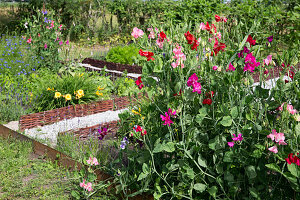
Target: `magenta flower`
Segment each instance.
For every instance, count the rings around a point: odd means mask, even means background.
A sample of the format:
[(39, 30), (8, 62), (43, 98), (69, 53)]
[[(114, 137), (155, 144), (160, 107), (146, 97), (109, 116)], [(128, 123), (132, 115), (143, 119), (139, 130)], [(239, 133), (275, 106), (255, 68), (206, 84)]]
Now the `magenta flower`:
[(164, 120), (165, 123), (162, 125), (166, 125), (170, 126), (173, 122), (170, 118), (170, 117), (166, 111), (165, 113), (165, 117), (164, 115), (160, 115), (160, 116), (163, 122)]
[(233, 147), (234, 146), (234, 142), (227, 142), (227, 143), (229, 147)]
[(190, 76), (187, 82), (188, 87), (189, 86), (192, 86), (194, 83), (198, 81), (198, 78), (195, 72), (194, 74)]
[(268, 66), (272, 61), (272, 55), (268, 55), (266, 59), (263, 59), (264, 64)]
[(192, 86), (193, 86), (193, 92), (198, 92), (196, 93), (201, 94), (201, 84), (199, 82), (195, 82)]
[(235, 71), (236, 68), (234, 67), (233, 66), (230, 62), (229, 65), (230, 66), (226, 69), (226, 73), (228, 71)]
[(273, 146), (269, 148), (268, 149), (268, 150), (276, 154), (277, 152), (278, 154), (278, 151), (277, 146)]
[(270, 35), (267, 39), (270, 44), (273, 40), (273, 34), (271, 37)]
[(59, 40), (59, 45), (63, 45), (62, 39), (60, 42)]
[(249, 53), (249, 55), (248, 53), (245, 59), (245, 64), (244, 71), (247, 71), (254, 72), (255, 68), (256, 67), (260, 65), (260, 62), (256, 62), (256, 58), (251, 54), (253, 53)]
[(45, 42), (44, 49), (47, 49), (47, 44)]
[(92, 183), (90, 182), (89, 181), (86, 185), (85, 180), (85, 179), (82, 180), (84, 181), (80, 183), (80, 187), (81, 187), (90, 192), (90, 191), (94, 190), (92, 188)]
[(136, 26), (135, 28), (134, 26), (133, 31), (131, 34), (133, 37), (137, 39), (138, 38), (143, 36), (144, 34), (144, 33), (140, 28), (139, 30)]
[(218, 70), (218, 67), (217, 66), (213, 66), (212, 68), (214, 71)]
[(176, 116), (176, 110), (174, 111), (173, 112), (171, 108), (168, 109), (168, 114), (171, 115)]
[(66, 45), (69, 45), (69, 40), (67, 40), (66, 43)]
[(241, 132), (240, 134), (238, 134), (237, 138), (235, 134), (233, 134), (233, 139), (232, 137), (233, 141), (242, 141), (243, 139)]

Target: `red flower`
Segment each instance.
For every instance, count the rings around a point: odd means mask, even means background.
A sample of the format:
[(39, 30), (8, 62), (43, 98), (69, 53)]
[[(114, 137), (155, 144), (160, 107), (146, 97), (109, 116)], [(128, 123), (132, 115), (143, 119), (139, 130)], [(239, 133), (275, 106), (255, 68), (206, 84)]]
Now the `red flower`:
[(191, 47), (192, 50), (196, 49), (197, 52), (197, 47), (199, 46), (199, 42), (195, 39), (193, 45)]
[(144, 85), (141, 79), (141, 76), (139, 77), (138, 78), (135, 82), (138, 87), (140, 88), (138, 89), (142, 89), (144, 86)]
[(213, 30), (214, 28), (215, 34), (217, 32), (216, 27), (213, 23), (212, 26)]
[[(299, 158), (295, 155), (292, 154), (294, 153), (291, 153), (287, 156), (289, 157), (285, 159), (290, 166), (293, 162), (294, 163), (299, 166), (300, 166), (300, 158)], [(296, 154), (299, 155), (299, 153)]]
[(216, 22), (220, 22), (221, 21), (221, 17), (217, 15), (215, 15), (215, 18)]
[(205, 26), (205, 29), (208, 31), (210, 31), (210, 27), (208, 21)]
[(176, 93), (172, 95), (174, 96), (180, 96), (182, 94), (182, 90), (180, 89), (179, 93)]
[(141, 135), (143, 136), (147, 134), (147, 131), (145, 130), (143, 131), (141, 131)]
[(166, 39), (166, 35), (163, 31), (159, 33), (159, 37), (163, 40)]
[(141, 126), (137, 125), (132, 128), (137, 132), (142, 132), (142, 130), (143, 130)]
[[(223, 52), (226, 47), (225, 43), (220, 43), (220, 45), (217, 39), (215, 39), (214, 49), (213, 50), (215, 55), (217, 55), (218, 52), (222, 50)], [(210, 54), (213, 55), (213, 52)]]
[(251, 35), (249, 35), (247, 39), (247, 43), (248, 41), (250, 45), (250, 47), (256, 44), (256, 40), (253, 40), (253, 39)]
[(213, 98), (214, 94), (214, 91), (209, 91), (211, 92), (204, 94), (207, 96), (205, 97), (212, 98)]
[(202, 103), (204, 104), (211, 105), (212, 104), (212, 100), (209, 98), (205, 98), (207, 99), (204, 99)]
[(144, 51), (140, 49), (139, 52), (139, 53), (141, 56), (145, 56), (147, 59), (147, 61), (152, 60), (153, 60), (155, 59), (151, 57), (155, 55), (154, 54), (153, 52), (147, 52), (145, 51), (144, 53)]
[(193, 35), (188, 31), (184, 34), (186, 38), (186, 39), (188, 42), (188, 44), (192, 44), (193, 43), (195, 39), (194, 35)]

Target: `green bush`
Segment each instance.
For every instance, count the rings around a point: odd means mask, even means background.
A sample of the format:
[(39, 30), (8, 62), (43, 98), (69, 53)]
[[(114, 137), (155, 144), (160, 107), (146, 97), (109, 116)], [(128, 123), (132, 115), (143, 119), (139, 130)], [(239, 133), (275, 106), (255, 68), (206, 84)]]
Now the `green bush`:
[(106, 56), (106, 61), (123, 64), (127, 64), (131, 65), (134, 64), (134, 60), (138, 55), (139, 50), (136, 46), (132, 45), (128, 45), (130, 46), (120, 46), (114, 47), (111, 49), (109, 51)]

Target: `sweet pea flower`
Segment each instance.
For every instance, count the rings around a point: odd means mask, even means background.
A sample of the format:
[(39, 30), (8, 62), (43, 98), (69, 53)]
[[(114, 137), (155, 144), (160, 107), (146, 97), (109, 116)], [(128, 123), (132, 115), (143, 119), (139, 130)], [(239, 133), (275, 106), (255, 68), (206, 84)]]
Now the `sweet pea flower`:
[(285, 143), (284, 139), (285, 141), (285, 138), (284, 133), (277, 133), (275, 129), (273, 129), (271, 134), (267, 135), (267, 138), (269, 138), (273, 141), (274, 141), (280, 145), (287, 145), (287, 143)]
[(63, 45), (62, 39), (60, 42), (59, 40), (59, 45)]
[(187, 82), (188, 87), (189, 86), (192, 86), (194, 83), (198, 81), (198, 78), (195, 72), (194, 74), (190, 76)]
[(233, 147), (234, 146), (234, 142), (227, 142), (227, 143), (229, 147)]
[(200, 24), (200, 28), (201, 30), (205, 30), (205, 25), (202, 21)]
[(213, 66), (212, 68), (214, 71), (218, 70), (218, 67), (217, 66)]
[(268, 150), (276, 154), (277, 152), (278, 154), (278, 151), (277, 146), (273, 146), (269, 148), (268, 149)]
[(125, 136), (121, 142), (120, 147), (121, 149), (125, 149), (126, 146), (128, 142), (127, 136), (126, 138)]
[(143, 36), (144, 34), (144, 33), (140, 28), (139, 30), (136, 26), (135, 28), (134, 26), (133, 31), (131, 34), (133, 37), (137, 39), (138, 38)]
[(237, 138), (235, 134), (232, 135), (235, 137), (232, 138), (234, 142), (235, 141), (242, 141), (243, 139), (241, 132), (240, 134), (238, 134)]
[[(299, 166), (300, 166), (300, 158), (295, 155), (292, 154), (294, 153), (291, 153), (287, 156), (289, 157), (285, 159), (290, 166), (293, 162), (294, 163)], [(299, 153), (296, 154), (299, 155)]]
[(162, 125), (166, 125), (170, 126), (173, 122), (170, 118), (170, 115), (166, 112), (165, 113), (165, 117), (164, 115), (160, 115), (160, 116), (163, 122), (164, 120), (165, 123)]
[(273, 40), (273, 35), (272, 35), (267, 38), (267, 39), (270, 44)]
[(89, 157), (89, 160), (87, 160), (87, 163), (91, 165), (96, 165), (94, 166), (98, 165), (99, 165), (99, 164), (96, 157), (92, 158), (94, 157)]
[(32, 40), (31, 36), (26, 42), (29, 44), (31, 44)]
[(264, 64), (268, 66), (272, 61), (272, 55), (268, 55), (266, 59), (263, 59)]
[(44, 49), (47, 49), (47, 44), (45, 42)]
[(235, 71), (236, 68), (234, 67), (233, 66), (230, 62), (229, 65), (230, 66), (226, 69), (226, 73), (228, 71)]
[(69, 45), (69, 40), (67, 40), (66, 43), (66, 45)]

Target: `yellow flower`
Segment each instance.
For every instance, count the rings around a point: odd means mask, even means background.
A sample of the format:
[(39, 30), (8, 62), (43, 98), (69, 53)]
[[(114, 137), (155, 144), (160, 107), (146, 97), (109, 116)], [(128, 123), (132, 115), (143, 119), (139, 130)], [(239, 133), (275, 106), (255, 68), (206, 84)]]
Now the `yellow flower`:
[(55, 92), (55, 94), (54, 98), (60, 98), (61, 97), (61, 93), (59, 92)]
[(34, 96), (33, 95), (33, 93), (31, 92), (29, 92), (30, 97)]
[(101, 93), (98, 91), (96, 91), (96, 95), (101, 96), (103, 96), (103, 93)]
[(66, 94), (65, 97), (66, 100), (71, 100), (72, 98), (70, 94)]
[(83, 72), (81, 75), (80, 73), (80, 77), (81, 77), (85, 74)]
[(47, 91), (51, 91), (52, 89), (48, 87), (47, 90)]
[(97, 89), (99, 90), (103, 90), (105, 88), (101, 88), (99, 85)]
[(81, 89), (77, 91), (78, 96), (82, 97), (83, 95), (84, 97), (84, 91)]

